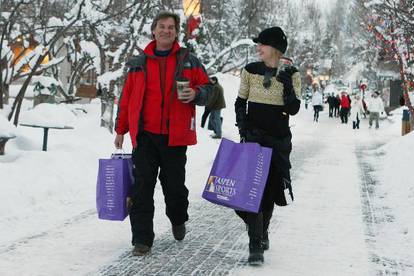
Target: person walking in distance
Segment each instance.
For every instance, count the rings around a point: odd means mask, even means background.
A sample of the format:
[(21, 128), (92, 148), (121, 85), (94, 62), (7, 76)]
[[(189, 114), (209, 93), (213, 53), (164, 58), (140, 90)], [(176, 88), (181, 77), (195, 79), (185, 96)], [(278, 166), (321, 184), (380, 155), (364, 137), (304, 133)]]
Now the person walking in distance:
[(327, 100), (329, 108), (329, 117), (332, 118), (334, 114), (334, 108), (336, 99), (335, 98), (334, 93), (330, 93), (332, 94), (328, 96)]
[(117, 149), (122, 148), (125, 133), (129, 132), (133, 148), (132, 158), (134, 167), (135, 182), (131, 189), (131, 197), (132, 205), (129, 213), (132, 233), (133, 255), (142, 256), (149, 253), (154, 241), (153, 219), (154, 215), (154, 190), (158, 177), (160, 181), (164, 195), (166, 207), (166, 214), (172, 225), (172, 232), (175, 239), (179, 241), (184, 239), (186, 232), (185, 223), (188, 219), (188, 190), (185, 185), (185, 171), (187, 146), (196, 144), (195, 105), (205, 105), (212, 87), (207, 74), (199, 60), (186, 49), (181, 47), (177, 41), (180, 27), (180, 19), (178, 15), (170, 12), (160, 12), (154, 19), (151, 26), (151, 30), (154, 40), (148, 44), (141, 55), (128, 62), (129, 70), (119, 102), (115, 128), (117, 134), (114, 142)]
[(339, 95), (336, 95), (334, 99), (334, 117), (338, 117), (340, 114), (340, 106), (341, 100)]
[(359, 129), (359, 126), (361, 117), (364, 113), (364, 109), (362, 100), (360, 96), (359, 95), (355, 95), (353, 102), (354, 102), (352, 110), (353, 124), (353, 129)]
[(211, 92), (206, 106), (210, 111), (210, 115), (209, 119), (208, 128), (214, 131), (214, 134), (210, 136), (214, 139), (220, 139), (222, 136), (222, 124), (221, 109), (224, 109), (226, 106), (222, 87), (219, 83), (217, 77), (211, 77), (211, 82), (213, 85), (212, 92)]
[(314, 121), (317, 122), (318, 122), (319, 118), (319, 113), (323, 108), (323, 98), (322, 94), (318, 89), (318, 85), (319, 84), (315, 83), (312, 85), (313, 89), (312, 103), (314, 111)]
[(371, 128), (374, 120), (375, 122), (375, 128), (378, 129), (379, 127), (379, 117), (380, 113), (384, 111), (384, 105), (382, 100), (379, 96), (379, 92), (377, 91), (372, 94), (372, 98), (371, 99), (368, 103), (369, 119), (369, 128)]
[(348, 96), (345, 91), (342, 91), (341, 93), (340, 106), (341, 108), (340, 113), (341, 123), (343, 123), (347, 124), (348, 122), (348, 115), (350, 108), (350, 101)]

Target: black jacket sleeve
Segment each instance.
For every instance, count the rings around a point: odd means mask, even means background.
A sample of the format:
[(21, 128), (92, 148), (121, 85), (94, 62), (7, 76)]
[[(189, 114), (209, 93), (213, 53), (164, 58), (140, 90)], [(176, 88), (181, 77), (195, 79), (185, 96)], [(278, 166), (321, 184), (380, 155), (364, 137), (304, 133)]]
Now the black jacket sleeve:
[(241, 137), (245, 137), (247, 124), (247, 99), (243, 99), (239, 97), (237, 97), (235, 104), (236, 121), (236, 125), (239, 129), (239, 132)]

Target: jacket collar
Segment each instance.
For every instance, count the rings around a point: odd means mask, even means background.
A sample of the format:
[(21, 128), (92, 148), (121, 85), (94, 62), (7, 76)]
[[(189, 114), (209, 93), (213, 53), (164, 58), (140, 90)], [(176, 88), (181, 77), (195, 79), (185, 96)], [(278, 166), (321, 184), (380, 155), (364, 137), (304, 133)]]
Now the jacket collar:
[[(156, 56), (155, 57), (154, 51), (156, 47), (156, 42), (157, 41), (153, 40), (145, 47), (144, 52), (148, 57), (155, 58)], [(168, 55), (170, 56), (176, 54), (181, 47), (177, 41), (176, 40), (173, 44), (171, 51), (172, 52)]]

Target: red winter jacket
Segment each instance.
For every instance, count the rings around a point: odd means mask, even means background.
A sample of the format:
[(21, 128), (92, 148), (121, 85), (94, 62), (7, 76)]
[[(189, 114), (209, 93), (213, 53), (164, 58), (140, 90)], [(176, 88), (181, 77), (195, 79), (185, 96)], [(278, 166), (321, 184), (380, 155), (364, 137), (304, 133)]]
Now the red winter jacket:
[(349, 97), (346, 95), (342, 95), (341, 98), (340, 106), (343, 108), (350, 108), (350, 104)]
[[(187, 49), (183, 48), (175, 41), (171, 52), (168, 56), (166, 62), (166, 78), (164, 82), (167, 90), (161, 89), (159, 77), (159, 64), (154, 54), (156, 44), (153, 40), (144, 50), (144, 54), (129, 62), (130, 67), (119, 102), (115, 128), (116, 133), (123, 135), (129, 132), (134, 149), (137, 145), (136, 139), (141, 126), (145, 125), (146, 130), (157, 134), (168, 133), (169, 137), (169, 146), (180, 146), (196, 144), (195, 109), (195, 104), (204, 105), (207, 100), (206, 98), (211, 90), (208, 76), (199, 60), (189, 53)], [(183, 103), (178, 100), (174, 79), (181, 76), (190, 80), (190, 87), (196, 90), (197, 94), (195, 100), (191, 103)], [(177, 66), (179, 61), (182, 66)], [(181, 67), (181, 70), (176, 67)], [(151, 92), (151, 94), (145, 94)]]

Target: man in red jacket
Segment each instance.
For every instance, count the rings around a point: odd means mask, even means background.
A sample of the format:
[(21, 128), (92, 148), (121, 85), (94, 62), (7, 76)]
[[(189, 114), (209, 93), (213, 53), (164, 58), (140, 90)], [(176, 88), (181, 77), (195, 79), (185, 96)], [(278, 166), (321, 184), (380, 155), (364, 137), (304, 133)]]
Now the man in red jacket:
[[(177, 14), (167, 12), (161, 12), (155, 18), (151, 27), (154, 40), (149, 43), (142, 54), (127, 63), (130, 67), (120, 99), (115, 128), (116, 133), (115, 148), (122, 148), (124, 136), (129, 131), (133, 147), (132, 157), (134, 165), (135, 182), (132, 188), (131, 196), (132, 204), (129, 215), (131, 223), (132, 234), (133, 254), (137, 256), (143, 256), (150, 252), (154, 239), (153, 223), (154, 211), (154, 205), (153, 194), (158, 175), (160, 180), (166, 203), (166, 214), (171, 222), (173, 235), (176, 240), (183, 240), (186, 232), (185, 223), (188, 219), (188, 191), (185, 185), (185, 170), (187, 146), (196, 144), (195, 104), (204, 106), (211, 89), (208, 76), (199, 60), (178, 44), (177, 39), (179, 32), (180, 20)], [(184, 78), (189, 81), (189, 86), (177, 98), (176, 80)]]
[(351, 101), (349, 95), (344, 91), (342, 91), (341, 94), (341, 99), (340, 104), (341, 108), (340, 113), (341, 123), (345, 123), (346, 124), (348, 123), (348, 119), (349, 113), (351, 106)]

